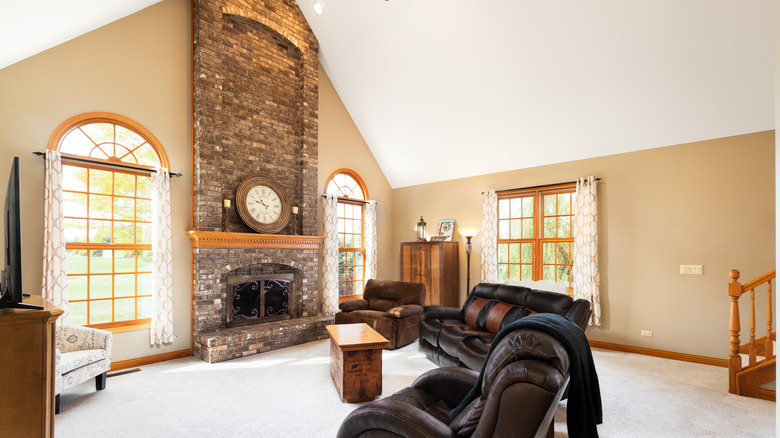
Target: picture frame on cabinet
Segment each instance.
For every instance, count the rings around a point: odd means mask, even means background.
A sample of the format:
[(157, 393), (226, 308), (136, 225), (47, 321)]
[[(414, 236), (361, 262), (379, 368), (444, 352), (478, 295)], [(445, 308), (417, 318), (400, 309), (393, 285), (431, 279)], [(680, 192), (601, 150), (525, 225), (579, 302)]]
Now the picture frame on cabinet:
[(455, 219), (446, 219), (438, 221), (437, 235), (430, 240), (437, 241), (451, 241), (454, 229)]

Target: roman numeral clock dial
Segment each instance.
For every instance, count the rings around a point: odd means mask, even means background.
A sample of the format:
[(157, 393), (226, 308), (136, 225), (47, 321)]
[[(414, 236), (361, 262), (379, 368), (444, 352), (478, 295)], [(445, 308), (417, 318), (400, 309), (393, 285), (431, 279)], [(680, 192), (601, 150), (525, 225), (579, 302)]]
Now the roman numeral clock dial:
[(253, 176), (243, 180), (239, 185), (236, 192), (236, 204), (239, 215), (248, 226), (259, 233), (276, 233), (283, 229), (287, 224), (290, 218), (290, 202), (283, 188), (273, 179), (261, 176)]

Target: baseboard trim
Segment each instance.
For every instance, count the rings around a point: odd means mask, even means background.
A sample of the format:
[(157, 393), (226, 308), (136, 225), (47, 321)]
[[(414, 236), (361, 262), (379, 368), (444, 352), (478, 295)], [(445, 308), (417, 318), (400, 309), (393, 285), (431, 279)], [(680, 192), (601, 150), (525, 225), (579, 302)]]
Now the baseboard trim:
[(110, 371), (111, 372), (129, 368), (132, 368), (168, 360), (191, 356), (192, 354), (191, 349), (184, 349), (186, 350), (181, 350), (154, 355), (120, 361), (113, 362)]
[(759, 398), (761, 399), (775, 402), (776, 400), (776, 391), (774, 390), (759, 388)]
[(646, 355), (668, 359), (677, 360), (695, 363), (728, 368), (728, 360), (703, 356), (652, 349), (611, 343), (592, 340), (588, 340), (591, 347)]

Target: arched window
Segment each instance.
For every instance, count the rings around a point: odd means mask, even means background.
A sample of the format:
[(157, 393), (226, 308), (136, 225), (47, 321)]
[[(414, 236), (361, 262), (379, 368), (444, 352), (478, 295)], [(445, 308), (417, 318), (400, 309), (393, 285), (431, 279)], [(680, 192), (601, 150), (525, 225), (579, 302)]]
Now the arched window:
[(121, 331), (149, 326), (152, 306), (151, 170), (155, 167), (168, 167), (167, 157), (162, 147), (150, 132), (135, 122), (122, 116), (106, 113), (90, 113), (76, 116), (62, 123), (52, 135), (48, 149), (60, 151), (62, 155), (64, 234), (66, 245), (70, 323)]
[(333, 173), (328, 179), (326, 186), (326, 193), (336, 195), (338, 199), (338, 236), (339, 250), (338, 267), (339, 297), (340, 301), (361, 297), (364, 288), (366, 252), (365, 248), (364, 221), (364, 212), (365, 202), (368, 198), (368, 193), (364, 183), (357, 173), (348, 169), (340, 169)]

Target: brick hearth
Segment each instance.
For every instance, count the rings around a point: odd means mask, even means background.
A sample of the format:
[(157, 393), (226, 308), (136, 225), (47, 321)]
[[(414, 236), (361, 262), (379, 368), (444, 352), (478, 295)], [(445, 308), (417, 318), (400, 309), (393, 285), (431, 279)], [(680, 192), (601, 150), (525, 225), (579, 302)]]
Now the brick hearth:
[[(189, 233), (193, 254), (193, 355), (209, 362), (226, 360), (284, 347), (326, 338), (325, 326), (333, 323), (333, 316), (318, 316), (317, 286), (319, 249), (323, 238), (318, 236), (263, 235), (259, 234), (199, 231), (193, 230)], [(257, 324), (250, 326), (226, 328), (227, 276), (233, 275), (272, 274), (270, 273), (295, 273), (294, 293), (291, 299), (291, 319)]]

